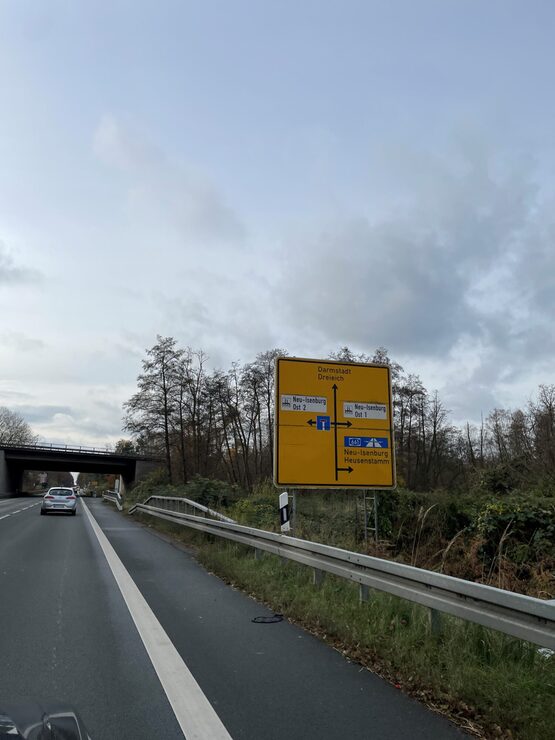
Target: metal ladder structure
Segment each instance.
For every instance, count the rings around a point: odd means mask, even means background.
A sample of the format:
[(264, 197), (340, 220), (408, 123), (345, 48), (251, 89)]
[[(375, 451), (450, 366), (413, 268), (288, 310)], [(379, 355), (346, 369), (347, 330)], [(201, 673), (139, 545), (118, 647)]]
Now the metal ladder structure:
[(378, 542), (378, 537), (379, 533), (378, 526), (378, 491), (368, 492), (363, 492), (363, 499), (362, 503), (363, 507), (363, 519), (364, 541), (366, 545), (368, 542), (369, 536), (373, 536), (374, 541), (377, 546)]

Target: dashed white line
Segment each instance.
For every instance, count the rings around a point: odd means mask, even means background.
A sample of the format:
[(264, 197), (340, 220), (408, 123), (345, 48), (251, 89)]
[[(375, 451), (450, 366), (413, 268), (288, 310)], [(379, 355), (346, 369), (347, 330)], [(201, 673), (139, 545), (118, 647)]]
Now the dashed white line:
[(87, 505), (83, 501), (83, 509), (97, 538), (156, 672), (179, 724), (187, 740), (232, 740), (230, 735), (151, 609), (104, 533), (88, 509)]
[(38, 502), (18, 510), (15, 510), (9, 513), (2, 516), (0, 516), (0, 520), (7, 518), (18, 513), (20, 513), (26, 510), (35, 506), (39, 505), (39, 502)]

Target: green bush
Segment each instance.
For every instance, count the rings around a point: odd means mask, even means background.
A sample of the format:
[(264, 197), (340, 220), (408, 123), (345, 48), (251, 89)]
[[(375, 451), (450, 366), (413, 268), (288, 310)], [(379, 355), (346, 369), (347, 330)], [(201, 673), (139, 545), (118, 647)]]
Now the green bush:
[(197, 476), (183, 486), (180, 486), (181, 496), (189, 498), (203, 505), (217, 510), (230, 507), (241, 498), (245, 494), (240, 487), (217, 479), (208, 479)]
[(139, 501), (143, 501), (151, 495), (161, 495), (160, 490), (168, 485), (168, 480), (166, 468), (160, 467), (148, 474), (144, 478), (125, 493), (125, 500), (129, 503), (134, 503)]
[(515, 458), (508, 462), (499, 462), (479, 471), (477, 483), (479, 488), (485, 492), (497, 495), (506, 495), (517, 489), (530, 480), (530, 471), (524, 460)]
[(276, 531), (279, 523), (279, 515), (278, 496), (276, 491), (272, 497), (267, 494), (254, 494), (242, 499), (235, 504), (232, 509), (231, 514), (238, 522), (251, 526), (272, 531)]
[(498, 550), (502, 537), (505, 541), (504, 554), (519, 564), (527, 560), (537, 560), (555, 555), (555, 505), (547, 499), (526, 497), (522, 495), (488, 501), (478, 513), (473, 525), (474, 532), (483, 539), (482, 549), (489, 558), (493, 558)]
[(238, 487), (220, 480), (208, 479), (197, 476), (186, 484), (169, 485), (166, 470), (160, 469), (148, 475), (130, 491), (126, 498), (129, 503), (143, 501), (151, 495), (181, 497), (188, 498), (208, 507), (216, 510), (230, 507), (246, 494)]

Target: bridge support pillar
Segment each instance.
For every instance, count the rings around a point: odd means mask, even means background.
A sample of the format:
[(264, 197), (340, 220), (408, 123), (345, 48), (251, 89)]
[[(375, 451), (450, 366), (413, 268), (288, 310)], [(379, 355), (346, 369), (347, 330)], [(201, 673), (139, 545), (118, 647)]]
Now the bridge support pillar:
[(122, 498), (126, 497), (125, 496), (126, 490), (126, 483), (125, 479), (123, 475), (119, 475), (116, 479), (115, 486), (116, 491), (119, 493)]
[(5, 450), (0, 450), (0, 498), (16, 494), (21, 493), (23, 474), (22, 470), (13, 469), (6, 460)]
[(9, 489), (9, 479), (7, 465), (5, 458), (5, 454), (4, 450), (0, 450), (0, 498), (6, 496), (11, 492)]

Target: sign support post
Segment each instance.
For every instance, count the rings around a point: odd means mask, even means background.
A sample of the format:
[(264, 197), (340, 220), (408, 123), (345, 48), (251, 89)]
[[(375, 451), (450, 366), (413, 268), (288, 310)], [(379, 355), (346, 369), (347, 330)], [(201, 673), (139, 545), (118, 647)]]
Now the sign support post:
[(378, 491), (374, 491), (373, 502), (374, 526), (375, 545), (378, 546)]

